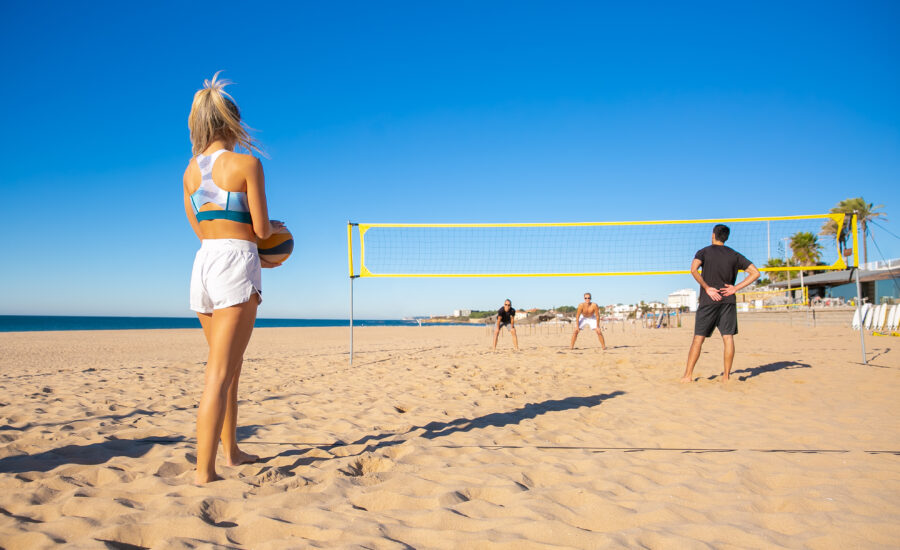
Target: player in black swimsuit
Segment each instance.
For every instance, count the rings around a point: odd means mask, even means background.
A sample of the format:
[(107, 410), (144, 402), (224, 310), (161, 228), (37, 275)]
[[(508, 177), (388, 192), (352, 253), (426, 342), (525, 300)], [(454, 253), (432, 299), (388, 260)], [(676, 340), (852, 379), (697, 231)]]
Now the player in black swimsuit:
[[(723, 339), (724, 347), (724, 369), (723, 382), (728, 382), (735, 351), (733, 336), (738, 333), (735, 293), (753, 283), (760, 275), (758, 269), (743, 255), (724, 245), (730, 234), (729, 227), (718, 223), (713, 229), (712, 244), (697, 252), (691, 266), (691, 273), (701, 287), (698, 311), (695, 318), (695, 330), (682, 383), (692, 382), (693, 369), (699, 357), (704, 340), (710, 336), (717, 326)], [(739, 284), (734, 285), (739, 270), (747, 271), (747, 275)], [(702, 276), (699, 270), (702, 266)]]
[(496, 350), (497, 341), (501, 328), (506, 327), (512, 335), (515, 350), (518, 351), (518, 347), (517, 336), (515, 326), (515, 320), (516, 310), (511, 306), (511, 302), (508, 298), (502, 307), (498, 311), (495, 329), (493, 335), (493, 350)]

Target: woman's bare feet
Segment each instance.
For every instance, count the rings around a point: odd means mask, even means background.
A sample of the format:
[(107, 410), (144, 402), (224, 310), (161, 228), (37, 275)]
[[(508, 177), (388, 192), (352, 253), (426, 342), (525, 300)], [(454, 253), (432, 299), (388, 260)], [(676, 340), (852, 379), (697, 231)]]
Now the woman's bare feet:
[(693, 381), (691, 376), (684, 376), (680, 381), (680, 383), (692, 383)]
[(255, 462), (259, 460), (259, 456), (246, 453), (238, 449), (236, 452), (230, 455), (226, 455), (226, 462), (228, 466), (238, 466), (244, 464), (251, 463)]
[(215, 473), (209, 474), (201, 475), (198, 470), (195, 480), (196, 485), (203, 485), (207, 483), (217, 481), (223, 479)]

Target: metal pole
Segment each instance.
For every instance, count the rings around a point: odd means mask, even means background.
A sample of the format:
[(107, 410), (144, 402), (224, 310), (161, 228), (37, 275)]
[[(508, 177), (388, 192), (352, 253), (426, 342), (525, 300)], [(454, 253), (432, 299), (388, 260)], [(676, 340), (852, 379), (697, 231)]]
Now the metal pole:
[(853, 255), (854, 259), (857, 293), (857, 312), (859, 319), (859, 327), (863, 365), (867, 363), (864, 338), (864, 333), (865, 329), (863, 324), (862, 311), (862, 293), (861, 284), (859, 276), (858, 234), (858, 216), (855, 211), (852, 218)]
[(771, 222), (767, 221), (767, 262), (771, 257), (770, 246), (771, 242), (770, 237), (770, 223)]
[(350, 329), (350, 366), (352, 366), (353, 358), (353, 283), (354, 279), (352, 276), (350, 279), (350, 315), (349, 319)]
[(348, 258), (349, 266), (350, 288), (350, 311), (349, 315), (350, 341), (350, 349), (349, 353), (350, 361), (350, 366), (352, 366), (353, 356), (353, 281), (355, 277), (352, 250), (352, 227), (358, 224), (354, 224), (348, 220), (347, 232), (348, 240)]
[(862, 355), (862, 360), (863, 364), (867, 364), (864, 336), (865, 329), (862, 316), (862, 297), (861, 284), (859, 276), (859, 268), (855, 267), (855, 274), (857, 290), (857, 313), (859, 320), (859, 327)]

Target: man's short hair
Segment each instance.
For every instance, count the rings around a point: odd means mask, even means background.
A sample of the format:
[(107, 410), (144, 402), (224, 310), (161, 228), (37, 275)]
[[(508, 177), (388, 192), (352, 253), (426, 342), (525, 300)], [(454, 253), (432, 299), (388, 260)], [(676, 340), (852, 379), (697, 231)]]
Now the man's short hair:
[(589, 292), (586, 292), (583, 294), (589, 297), (592, 297), (591, 293)]
[(728, 226), (721, 224), (716, 224), (713, 229), (713, 233), (715, 237), (718, 241), (723, 243), (726, 242), (730, 235), (730, 230)]
[(508, 302), (510, 303), (510, 306), (512, 306), (511, 300), (510, 299), (506, 299), (504, 302), (504, 306), (505, 305), (507, 301)]

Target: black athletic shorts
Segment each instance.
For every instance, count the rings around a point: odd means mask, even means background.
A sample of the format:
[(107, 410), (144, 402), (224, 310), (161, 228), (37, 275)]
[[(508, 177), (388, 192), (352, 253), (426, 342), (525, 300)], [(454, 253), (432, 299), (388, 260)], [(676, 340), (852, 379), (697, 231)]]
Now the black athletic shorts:
[(715, 328), (719, 329), (721, 335), (734, 335), (738, 333), (736, 303), (714, 303), (708, 304), (700, 305), (695, 316), (695, 327), (694, 334), (710, 338)]

